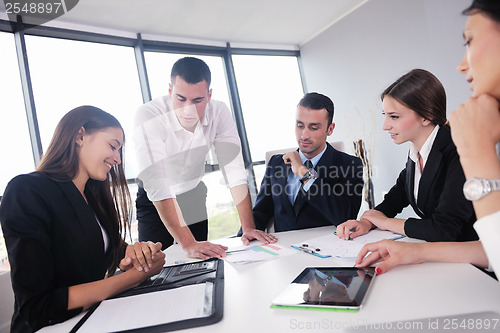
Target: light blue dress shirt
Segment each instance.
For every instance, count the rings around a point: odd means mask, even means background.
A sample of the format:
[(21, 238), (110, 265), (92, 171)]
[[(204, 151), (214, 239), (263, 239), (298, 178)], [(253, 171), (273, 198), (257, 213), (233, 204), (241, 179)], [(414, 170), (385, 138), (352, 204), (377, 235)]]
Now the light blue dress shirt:
[[(290, 171), (287, 181), (287, 188), (289, 189), (288, 193), (289, 199), (292, 205), (294, 204), (297, 195), (301, 185), (299, 176)], [(327, 146), (325, 144), (325, 148), (317, 155), (310, 160), (314, 168), (326, 150)], [(306, 193), (312, 185), (316, 179), (310, 178), (304, 185), (303, 189)], [(299, 155), (301, 159), (303, 164), (309, 159), (299, 150)]]

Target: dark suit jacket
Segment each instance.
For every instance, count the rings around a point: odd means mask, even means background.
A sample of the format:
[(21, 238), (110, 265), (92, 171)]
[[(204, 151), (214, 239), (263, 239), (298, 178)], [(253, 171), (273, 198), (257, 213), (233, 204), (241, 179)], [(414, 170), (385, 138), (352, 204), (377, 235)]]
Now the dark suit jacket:
[[(107, 268), (111, 262), (112, 247), (117, 245), (112, 243), (105, 256), (102, 233), (93, 211), (87, 204), (73, 182), (56, 182), (38, 173), (16, 176), (7, 186), (0, 207), (0, 219), (10, 261), (12, 283), (15, 296), (15, 308), (11, 326), (12, 332), (31, 332), (48, 325), (63, 321), (79, 313), (82, 309), (67, 311), (69, 286), (95, 281), (104, 278)], [(106, 221), (99, 217), (101, 224), (107, 230)]]
[(268, 163), (265, 174), (253, 211), (256, 228), (262, 230), (266, 228), (271, 218), (274, 218), (274, 226), (276, 231), (284, 231), (332, 225), (337, 225), (347, 220), (356, 218), (361, 204), (361, 197), (363, 185), (363, 167), (360, 159), (337, 150), (327, 143), (327, 148), (315, 167), (319, 177), (314, 182), (301, 202), (296, 215), (287, 193), (287, 180), (291, 167), (285, 164), (281, 155), (273, 155)]
[(406, 220), (404, 229), (407, 236), (430, 241), (456, 241), (477, 240), (478, 236), (473, 229), (473, 224), (476, 219), (471, 201), (465, 199), (463, 192), (463, 186), (465, 178), (455, 146), (452, 141), (449, 126), (441, 126), (438, 132), (422, 174), (420, 181), (417, 202), (414, 197), (414, 184), (415, 164), (409, 157), (405, 168), (400, 174), (396, 183), (384, 197), (384, 201), (374, 208), (391, 218), (395, 216), (410, 204), (419, 218), (410, 218)]

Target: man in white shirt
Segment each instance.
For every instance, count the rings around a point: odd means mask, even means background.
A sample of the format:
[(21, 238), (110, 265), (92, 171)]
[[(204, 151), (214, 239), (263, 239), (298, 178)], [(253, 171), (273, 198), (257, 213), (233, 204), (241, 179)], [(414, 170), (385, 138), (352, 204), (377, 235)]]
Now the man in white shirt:
[(187, 57), (179, 60), (172, 67), (169, 95), (157, 98), (141, 106), (136, 113), (134, 137), (139, 166), (139, 189), (136, 202), (139, 231), (139, 238), (154, 241), (160, 241), (165, 248), (172, 244), (174, 239), (180, 244), (190, 257), (207, 258), (225, 256), (226, 247), (207, 242), (208, 223), (206, 209), (206, 197), (207, 189), (201, 180), (205, 170), (205, 155), (215, 146), (218, 163), (236, 206), (243, 230), (242, 241), (247, 244), (252, 238), (271, 243), (277, 241), (274, 236), (255, 229), (246, 173), (241, 153), (240, 141), (229, 110), (225, 104), (211, 99), (211, 73), (205, 62), (197, 58)]

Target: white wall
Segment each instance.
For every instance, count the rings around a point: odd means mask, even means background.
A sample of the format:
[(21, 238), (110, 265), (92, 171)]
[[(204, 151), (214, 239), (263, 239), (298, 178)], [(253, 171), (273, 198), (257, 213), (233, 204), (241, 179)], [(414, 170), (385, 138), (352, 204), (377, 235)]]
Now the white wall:
[[(373, 128), (372, 153), (373, 153), (375, 202), (379, 203), (383, 198), (383, 192), (389, 190), (405, 165), (409, 143), (397, 146), (392, 141), (387, 133), (381, 129), (383, 118), (381, 111), (380, 93), (399, 76), (414, 68), (421, 68), (429, 70), (439, 78), (446, 89), (448, 100), (448, 115), (470, 95), (464, 75), (457, 72), (456, 68), (465, 51), (462, 33), (466, 18), (460, 12), (470, 4), (471, 0), (370, 0), (317, 37), (300, 48), (306, 82), (308, 91), (317, 91), (325, 94), (332, 98), (335, 104), (335, 117), (336, 127), (332, 137), (336, 140), (343, 140), (349, 152), (352, 140), (360, 138), (369, 139), (369, 129)], [(376, 120), (370, 126), (372, 114)], [(364, 136), (361, 125), (364, 121)]]

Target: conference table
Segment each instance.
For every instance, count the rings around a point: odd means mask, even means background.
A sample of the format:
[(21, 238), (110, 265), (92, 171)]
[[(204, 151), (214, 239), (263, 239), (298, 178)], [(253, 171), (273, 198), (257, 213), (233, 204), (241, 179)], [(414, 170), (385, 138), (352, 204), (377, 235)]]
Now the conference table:
[[(389, 331), (409, 331), (428, 332), (451, 331), (453, 328), (469, 332), (493, 332), (500, 331), (500, 283), (471, 264), (429, 262), (416, 265), (399, 266), (375, 278), (362, 308), (357, 312), (329, 311), (315, 311), (299, 309), (277, 309), (269, 307), (274, 299), (305, 267), (353, 267), (354, 260), (339, 259), (334, 257), (322, 258), (299, 251), (292, 255), (286, 256), (272, 260), (243, 264), (224, 263), (225, 280), (224, 299), (224, 312), (222, 320), (215, 324), (184, 330), (188, 332), (355, 332), (366, 330), (378, 332)], [(277, 244), (283, 247), (334, 232), (335, 226), (276, 233), (278, 240)], [(166, 265), (172, 265), (180, 261), (189, 261), (178, 244), (165, 249), (167, 260)], [(43, 329), (42, 332), (68, 332), (78, 320), (78, 316), (64, 323)], [(402, 241), (416, 241), (405, 237)]]

